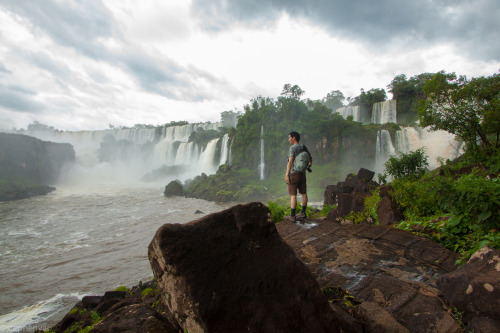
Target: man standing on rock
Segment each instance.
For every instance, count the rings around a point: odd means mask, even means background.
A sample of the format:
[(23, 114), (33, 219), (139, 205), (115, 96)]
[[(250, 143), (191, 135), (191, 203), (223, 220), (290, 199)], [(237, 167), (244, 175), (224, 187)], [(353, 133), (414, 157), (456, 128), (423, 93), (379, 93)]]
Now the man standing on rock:
[[(300, 133), (293, 131), (288, 134), (288, 139), (291, 146), (289, 150), (287, 168), (285, 176), (285, 180), (288, 186), (288, 192), (291, 197), (291, 215), (285, 217), (285, 219), (292, 221), (296, 221), (297, 218), (302, 219), (306, 218), (306, 210), (308, 199), (307, 195), (306, 176), (305, 171), (306, 169), (310, 171), (310, 167), (312, 164), (312, 157), (305, 145), (300, 145)], [(297, 197), (297, 189), (302, 196), (302, 211), (296, 215)], [(303, 154), (299, 156), (302, 152), (306, 152), (307, 154)], [(307, 158), (304, 160), (304, 155)]]

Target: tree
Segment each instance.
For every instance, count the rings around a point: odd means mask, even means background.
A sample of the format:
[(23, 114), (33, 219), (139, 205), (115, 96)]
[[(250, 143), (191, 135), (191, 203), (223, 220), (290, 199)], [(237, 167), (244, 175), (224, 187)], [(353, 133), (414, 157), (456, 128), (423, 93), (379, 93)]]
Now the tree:
[(474, 154), (480, 151), (490, 155), (500, 147), (499, 137), (500, 133), (500, 73), (487, 77), (480, 77), (469, 80), (464, 76), (458, 76), (454, 73), (446, 73), (442, 71), (433, 76), (425, 85), (423, 89), (428, 98), (419, 102), (418, 111), (421, 126), (429, 126), (431, 130), (445, 130), (455, 135), (466, 144), (466, 150)]
[(418, 101), (426, 98), (423, 88), (425, 84), (435, 74), (431, 73), (423, 73), (407, 79), (405, 74), (401, 74), (396, 76), (387, 87), (389, 92), (393, 94), (393, 100), (396, 100), (398, 113), (398, 122), (404, 121), (413, 122), (418, 119)]
[(407, 153), (407, 154), (400, 152), (397, 157), (395, 156), (390, 156), (389, 160), (385, 164), (385, 169), (387, 173), (396, 179), (405, 178), (418, 178), (422, 176), (427, 168), (429, 164), (423, 148), (420, 148), (415, 151)]
[(384, 89), (373, 88), (366, 92), (362, 88), (360, 95), (351, 99), (350, 100), (350, 105), (360, 106), (361, 112), (366, 115), (371, 115), (372, 110), (375, 103), (385, 101), (387, 98), (386, 93)]
[(287, 98), (291, 98), (295, 99), (300, 100), (300, 98), (305, 92), (297, 85), (292, 85), (288, 83), (284, 85), (283, 90), (281, 94), (281, 96), (283, 96)]
[(327, 96), (322, 99), (322, 101), (326, 107), (330, 108), (334, 111), (344, 105), (345, 98), (343, 94), (340, 90), (333, 90), (327, 94)]

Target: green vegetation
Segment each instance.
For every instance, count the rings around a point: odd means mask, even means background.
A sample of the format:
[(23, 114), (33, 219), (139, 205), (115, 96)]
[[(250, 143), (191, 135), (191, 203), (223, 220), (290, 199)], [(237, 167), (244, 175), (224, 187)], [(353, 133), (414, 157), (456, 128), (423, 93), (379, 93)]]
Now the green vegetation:
[[(64, 333), (86, 333), (91, 331), (94, 326), (102, 320), (101, 315), (96, 311), (92, 311), (90, 314), (90, 320), (91, 324), (84, 327), (82, 327), (86, 324), (84, 320), (75, 322), (72, 326), (64, 331)], [(84, 316), (86, 311), (84, 312), (80, 311), (80, 317)], [(53, 330), (49, 331), (47, 331), (48, 333), (53, 332), (55, 331)]]
[(406, 79), (406, 75), (402, 74), (396, 76), (387, 87), (389, 92), (393, 93), (393, 99), (396, 99), (398, 114), (398, 123), (403, 124), (410, 124), (415, 123), (418, 119), (418, 113), (417, 109), (419, 101), (425, 99), (426, 95), (423, 90), (425, 83), (434, 75), (430, 73), (424, 73), (411, 77), (410, 79)]
[(391, 184), (394, 189), (392, 196), (404, 210), (405, 219), (397, 227), (423, 235), (460, 254), (460, 263), (465, 262), (475, 252), (485, 245), (495, 248), (500, 249), (500, 234), (499, 230), (500, 212), (500, 181), (498, 177), (490, 178), (485, 170), (474, 169), (471, 174), (458, 174), (460, 169), (451, 163), (445, 167), (441, 168), (441, 174), (436, 170), (426, 174), (419, 179), (409, 178), (396, 179)]
[(146, 288), (141, 291), (141, 295), (144, 297), (148, 296), (153, 290), (152, 288)]
[[(428, 126), (433, 130), (444, 130), (454, 134), (464, 142), (464, 152), (459, 161), (442, 163), (442, 167), (429, 173), (428, 164), (424, 148), (408, 153), (389, 157), (384, 175), (379, 175), (379, 181), (385, 183), (389, 177), (393, 179), (391, 196), (403, 208), (404, 220), (397, 227), (431, 238), (459, 254), (462, 262), (483, 245), (500, 248), (499, 222), (500, 182), (497, 175), (500, 170), (500, 115), (499, 108), (500, 74), (472, 79), (442, 72), (435, 74), (425, 73), (407, 79), (405, 75), (397, 75), (388, 87), (398, 104), (398, 118), (401, 123), (411, 123), (419, 119), (422, 126)], [(244, 107), (245, 113), (240, 115), (236, 129), (229, 132), (232, 143), (232, 167), (220, 167), (216, 175), (198, 177), (188, 184), (188, 192), (195, 196), (208, 199), (241, 201), (256, 200), (267, 202), (275, 222), (279, 222), (290, 213), (287, 188), (283, 178), (289, 145), (286, 139), (292, 129), (301, 133), (301, 143), (306, 144), (313, 155), (313, 173), (308, 175), (308, 193), (310, 201), (322, 201), (325, 187), (338, 181), (359, 168), (360, 162), (374, 160), (376, 131), (383, 129), (389, 130), (392, 136), (399, 128), (398, 124), (364, 125), (331, 112), (347, 101), (351, 105), (358, 105), (366, 111), (375, 103), (387, 99), (383, 89), (362, 90), (359, 96), (346, 99), (341, 91), (333, 90), (321, 101), (301, 100), (304, 91), (296, 85), (286, 84), (280, 97), (276, 99), (257, 97)], [(357, 224), (370, 219), (378, 223), (376, 211), (381, 199), (377, 190), (365, 202), (365, 211), (348, 216)], [(266, 181), (260, 181), (257, 176), (260, 153), (261, 128), (264, 128)], [(310, 217), (316, 212), (308, 212)], [(478, 166), (474, 171), (471, 165)]]
[(397, 156), (391, 156), (385, 164), (385, 169), (387, 173), (395, 179), (405, 178), (418, 178), (422, 176), (425, 172), (429, 164), (423, 148), (419, 148), (414, 152), (410, 152), (406, 154), (401, 152)]
[(194, 132), (190, 135), (189, 142), (193, 142), (197, 144), (200, 147), (206, 147), (208, 143), (209, 142), (214, 139), (218, 138), (222, 135), (219, 131), (213, 130), (204, 130), (200, 127), (198, 130)]
[[(281, 202), (273, 201), (268, 201), (267, 205), (271, 212), (271, 215), (275, 224), (283, 221), (284, 216), (290, 215), (291, 211), (289, 205), (281, 203), (283, 200), (280, 200)], [(336, 208), (336, 206), (329, 205), (325, 205), (321, 210), (314, 209), (309, 206), (306, 207), (306, 215), (311, 218), (319, 218), (326, 217), (330, 211)], [(298, 212), (301, 211), (302, 207), (301, 203), (299, 201), (296, 208)]]
[(421, 126), (429, 126), (433, 130), (444, 130), (454, 134), (464, 142), (470, 160), (475, 162), (479, 159), (484, 159), (495, 154), (500, 147), (500, 74), (495, 74), (489, 77), (480, 77), (469, 80), (463, 76), (458, 76), (454, 73), (447, 74), (443, 71), (434, 75), (431, 79), (427, 81), (423, 89), (428, 98), (419, 102), (418, 112)]
[(352, 212), (346, 216), (346, 219), (352, 221), (356, 224), (363, 223), (370, 220), (373, 221), (373, 224), (378, 225), (379, 223), (377, 212), (378, 207), (380, 203), (381, 199), (378, 188), (371, 191), (371, 196), (367, 197), (364, 201), (364, 210), (361, 212)]
[(342, 289), (339, 285), (334, 288), (327, 286), (323, 288), (323, 293), (330, 303), (336, 304), (342, 307), (346, 310), (351, 314), (354, 307), (355, 307), (363, 302), (357, 299), (347, 290)]

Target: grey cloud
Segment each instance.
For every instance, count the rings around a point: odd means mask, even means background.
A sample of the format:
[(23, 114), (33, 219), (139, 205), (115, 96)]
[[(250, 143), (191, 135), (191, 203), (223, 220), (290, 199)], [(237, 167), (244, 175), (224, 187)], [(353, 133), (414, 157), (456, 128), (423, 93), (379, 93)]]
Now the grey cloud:
[(176, 64), (168, 60), (163, 63), (151, 59), (146, 55), (142, 55), (132, 52), (131, 52), (122, 56), (118, 56), (124, 67), (137, 79), (139, 83), (145, 90), (153, 92), (169, 98), (174, 98), (175, 94), (169, 89), (179, 85), (185, 85), (185, 83), (177, 77), (183, 71)]
[(16, 111), (27, 112), (38, 112), (42, 111), (46, 109), (45, 105), (35, 100), (35, 92), (16, 86), (6, 86), (0, 85), (0, 105), (8, 109)]
[(5, 8), (15, 13), (28, 19), (33, 25), (35, 29), (41, 29), (51, 36), (53, 40), (62, 45), (73, 48), (92, 58), (98, 58), (102, 56), (102, 50), (95, 41), (99, 38), (113, 36), (113, 23), (111, 15), (101, 1), (72, 1), (74, 2), (49, 0), (39, 1), (34, 0), (28, 1), (18, 1), (0, 0), (0, 4)]
[(68, 67), (53, 59), (49, 56), (45, 54), (39, 52), (35, 53), (31, 52), (23, 52), (22, 56), (31, 63), (35, 64), (36, 66), (53, 74), (59, 78), (68, 78), (71, 72), (71, 71)]
[[(85, 56), (120, 67), (133, 76), (144, 90), (172, 99), (185, 99), (198, 101), (209, 97), (207, 94), (193, 94), (188, 90), (195, 90), (193, 80), (201, 74), (194, 69), (182, 67), (169, 58), (161, 59), (152, 56), (127, 44), (126, 40), (119, 33), (115, 26), (112, 15), (101, 1), (79, 1), (71, 2), (50, 0), (38, 1), (16, 1), (0, 0), (0, 5), (8, 10), (26, 18), (33, 24), (35, 32), (39, 29), (48, 34), (56, 43), (74, 49)], [(57, 63), (51, 58), (42, 54), (28, 54), (23, 54), (31, 62), (63, 79), (67, 79), (71, 69)], [(98, 38), (117, 37), (125, 48), (119, 53), (108, 50), (99, 43)], [(213, 81), (212, 77), (205, 75), (204, 80)]]
[(500, 3), (496, 0), (465, 1), (461, 0), (451, 1), (445, 0), (441, 1), (363, 0), (358, 1), (346, 0), (312, 0), (308, 1), (294, 0), (248, 0), (236, 1), (214, 0), (193, 0), (192, 11), (201, 20), (201, 24), (207, 29), (216, 31), (228, 28), (235, 24), (243, 24), (267, 26), (273, 23), (281, 13), (286, 12), (291, 16), (307, 20), (328, 30), (331, 34), (370, 43), (375, 47), (383, 48), (399, 40), (406, 40), (413, 45), (418, 46), (441, 42), (451, 42), (470, 56), (478, 57), (488, 60), (497, 60), (500, 53), (500, 43), (498, 43), (498, 31), (500, 31)]
[(1, 61), (0, 63), (0, 72), (3, 73), (11, 74), (12, 72), (6, 68), (4, 64)]

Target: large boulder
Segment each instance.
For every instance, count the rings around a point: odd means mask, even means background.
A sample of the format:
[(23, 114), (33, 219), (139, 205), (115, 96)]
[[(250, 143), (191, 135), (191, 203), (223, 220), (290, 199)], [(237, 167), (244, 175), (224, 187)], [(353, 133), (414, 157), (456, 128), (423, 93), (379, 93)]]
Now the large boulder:
[(464, 320), (474, 327), (486, 327), (491, 326), (490, 323), (497, 323), (497, 333), (500, 329), (500, 250), (483, 247), (471, 257), (469, 261), (458, 269), (439, 278), (438, 284), (444, 296), (452, 306), (456, 307), (459, 311), (463, 312)]
[(164, 193), (165, 196), (179, 196), (183, 195), (184, 191), (182, 183), (178, 180), (173, 180), (175, 181), (171, 181), (165, 188)]
[(325, 190), (324, 195), (324, 204), (332, 205), (337, 204), (337, 208), (328, 215), (327, 219), (334, 220), (338, 218), (342, 218), (352, 212), (361, 212), (364, 208), (364, 200), (371, 195), (370, 191), (378, 186), (378, 184), (372, 180), (374, 172), (361, 168), (356, 175), (352, 174), (347, 175), (346, 179), (342, 182), (338, 182), (337, 185), (328, 185)]
[(402, 213), (401, 207), (391, 197), (390, 193), (393, 189), (391, 185), (380, 186), (379, 195), (382, 198), (376, 212), (380, 225), (391, 225), (399, 223), (404, 217)]
[(461, 332), (460, 326), (446, 310), (438, 296), (440, 292), (437, 286), (437, 279), (457, 268), (455, 262), (457, 255), (443, 247), (425, 238), (416, 236), (406, 231), (384, 226), (340, 224), (325, 220), (309, 219), (305, 225), (291, 223), (287, 221), (278, 224), (277, 229), (281, 236), (294, 250), (297, 255), (307, 266), (324, 289), (340, 288), (348, 296), (332, 298), (344, 303), (346, 299), (352, 304), (350, 309), (356, 318), (364, 324), (366, 332)]
[(341, 328), (339, 321), (315, 279), (307, 268), (295, 255), (292, 249), (281, 239), (271, 218), (269, 209), (261, 203), (250, 203), (245, 205), (238, 205), (224, 211), (212, 214), (187, 224), (166, 224), (159, 228), (148, 248), (148, 254), (155, 277), (161, 292), (163, 304), (167, 309), (167, 316), (189, 333), (200, 332), (340, 332)]

